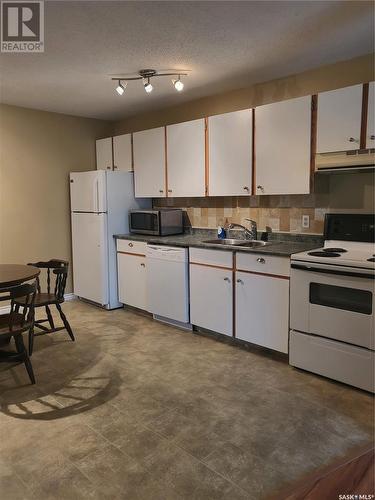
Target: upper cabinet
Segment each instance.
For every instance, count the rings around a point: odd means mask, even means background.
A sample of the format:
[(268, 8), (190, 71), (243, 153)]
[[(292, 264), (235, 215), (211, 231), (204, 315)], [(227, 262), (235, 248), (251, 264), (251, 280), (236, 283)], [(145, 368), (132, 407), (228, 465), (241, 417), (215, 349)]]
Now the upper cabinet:
[(252, 185), (252, 110), (243, 110), (234, 112), (208, 117), (209, 156), (209, 185), (208, 194), (211, 196), (224, 196), (251, 195)]
[(135, 185), (135, 197), (166, 197), (165, 147), (165, 127), (157, 128), (134, 133), (133, 138), (134, 171)]
[(113, 170), (132, 171), (132, 149), (131, 134), (126, 134), (113, 137)]
[(205, 119), (196, 120), (167, 126), (167, 168), (168, 196), (175, 197), (200, 197), (205, 196), (206, 191), (205, 178)]
[(310, 153), (311, 131), (311, 96), (283, 101), (258, 107), (255, 111), (255, 161), (256, 177), (255, 194), (261, 195), (282, 194), (302, 194), (310, 192)]
[(369, 85), (368, 108), (367, 130), (366, 137), (366, 148), (375, 148), (375, 125), (374, 121), (375, 101), (375, 82), (370, 82)]
[(96, 164), (98, 170), (113, 170), (113, 164), (112, 141), (112, 137), (107, 138), (96, 140)]
[(361, 119), (362, 105), (362, 85), (357, 85), (332, 91), (321, 93), (318, 96), (317, 125), (317, 153), (353, 150), (360, 148)]

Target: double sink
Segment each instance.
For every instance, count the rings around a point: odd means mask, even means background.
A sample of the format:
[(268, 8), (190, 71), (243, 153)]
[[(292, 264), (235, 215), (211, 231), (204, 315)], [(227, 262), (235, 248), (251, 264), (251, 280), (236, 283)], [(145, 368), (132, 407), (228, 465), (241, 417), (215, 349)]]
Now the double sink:
[(223, 239), (215, 239), (203, 241), (203, 243), (221, 246), (226, 246), (242, 248), (250, 248), (261, 247), (266, 246), (272, 243), (259, 240), (253, 240), (235, 239), (225, 238)]

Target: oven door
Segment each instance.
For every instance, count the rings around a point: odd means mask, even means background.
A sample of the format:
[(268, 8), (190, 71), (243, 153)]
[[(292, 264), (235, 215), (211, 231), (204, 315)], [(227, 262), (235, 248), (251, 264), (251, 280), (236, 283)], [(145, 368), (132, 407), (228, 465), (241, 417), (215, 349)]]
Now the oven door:
[(371, 270), (342, 267), (330, 265), (323, 265), (292, 261), (290, 281), (290, 324), (292, 329), (325, 337), (367, 348), (374, 349), (374, 294), (375, 276)]
[(134, 233), (154, 235), (159, 235), (160, 231), (159, 211), (147, 211), (130, 210), (129, 213), (129, 228), (130, 232)]

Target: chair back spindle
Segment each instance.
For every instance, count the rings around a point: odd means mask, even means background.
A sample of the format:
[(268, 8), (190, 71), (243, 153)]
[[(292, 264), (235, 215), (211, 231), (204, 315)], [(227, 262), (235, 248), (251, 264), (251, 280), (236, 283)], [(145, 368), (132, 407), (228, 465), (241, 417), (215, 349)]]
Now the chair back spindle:
[[(68, 272), (69, 265), (68, 261), (56, 259), (52, 259), (48, 261), (41, 261), (27, 264), (46, 270), (46, 285), (47, 293), (51, 295), (51, 270), (56, 277), (55, 280), (54, 289), (53, 293), (59, 302), (63, 302)], [(42, 293), (39, 276), (37, 282), (37, 291), (40, 295), (41, 291)]]

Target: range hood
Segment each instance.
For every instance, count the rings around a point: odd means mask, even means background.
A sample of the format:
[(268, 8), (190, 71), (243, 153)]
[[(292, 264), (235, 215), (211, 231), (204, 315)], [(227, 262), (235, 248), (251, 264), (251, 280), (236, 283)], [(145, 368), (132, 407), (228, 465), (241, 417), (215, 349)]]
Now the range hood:
[(329, 153), (324, 153), (316, 154), (315, 159), (315, 168), (316, 172), (324, 173), (325, 172), (343, 172), (367, 171), (375, 168), (375, 149), (371, 149), (366, 149), (350, 151), (345, 151)]

